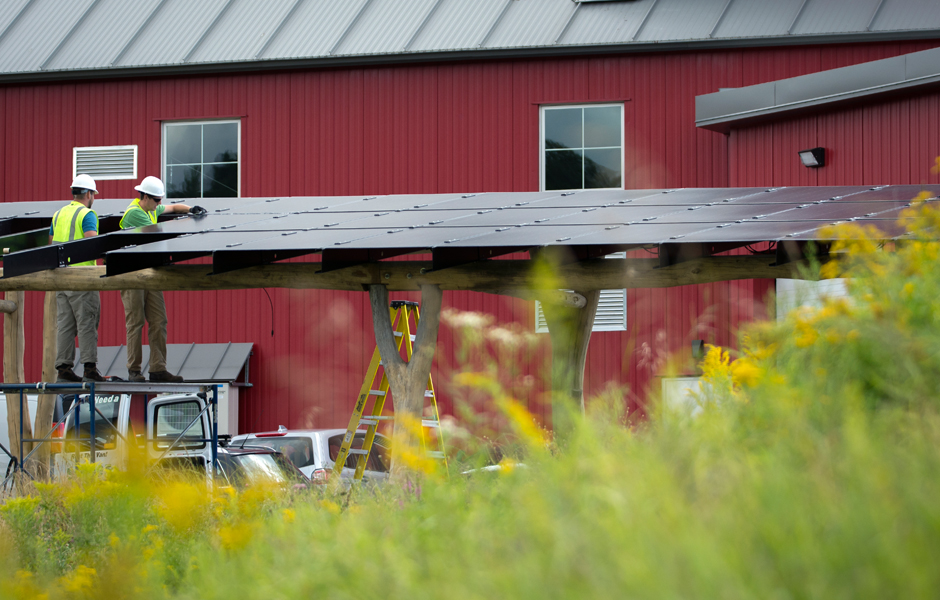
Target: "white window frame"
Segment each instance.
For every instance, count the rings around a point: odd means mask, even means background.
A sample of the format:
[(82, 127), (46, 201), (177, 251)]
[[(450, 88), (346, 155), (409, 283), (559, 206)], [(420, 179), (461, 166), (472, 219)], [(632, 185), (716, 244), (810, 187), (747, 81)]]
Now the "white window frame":
[[(595, 108), (620, 107), (620, 139), (621, 161), (620, 165), (621, 177), (621, 186), (616, 188), (589, 188), (593, 189), (623, 189), (625, 179), (624, 170), (625, 162), (624, 158), (625, 154), (624, 145), (625, 141), (624, 126), (624, 103), (619, 101), (614, 103), (593, 103), (571, 104), (552, 104), (540, 105), (539, 120), (539, 173), (540, 191), (546, 191), (545, 184), (545, 110), (580, 108)], [(579, 191), (587, 188), (571, 188)], [(567, 190), (551, 190), (560, 192)]]
[[(616, 324), (604, 323), (598, 323), (596, 318), (592, 328), (592, 332), (607, 331), (626, 331), (628, 327), (627, 314), (627, 289), (614, 289), (612, 290), (602, 290), (599, 305), (606, 300), (607, 302), (616, 301), (622, 301), (623, 306), (622, 321)], [(548, 333), (549, 331), (540, 303), (535, 300), (534, 323), (534, 329), (536, 333)], [(626, 258), (626, 252), (618, 252), (606, 256), (605, 258)]]
[[(161, 172), (163, 181), (167, 182), (166, 137), (167, 127), (183, 125), (193, 125), (222, 124), (233, 123), (237, 125), (237, 142), (238, 148), (237, 169), (237, 193), (236, 197), (241, 197), (242, 157), (241, 132), (241, 119), (206, 119), (204, 120), (182, 120), (164, 121), (161, 125)], [(213, 164), (217, 164), (204, 162), (200, 165)]]
[(82, 147), (73, 147), (73, 179), (79, 174), (78, 167), (78, 157), (81, 151), (124, 151), (131, 150), (133, 153), (133, 170), (131, 174), (127, 175), (106, 175), (87, 173), (86, 174), (92, 175), (94, 180), (120, 180), (137, 179), (138, 167), (138, 145), (116, 145), (114, 146)]

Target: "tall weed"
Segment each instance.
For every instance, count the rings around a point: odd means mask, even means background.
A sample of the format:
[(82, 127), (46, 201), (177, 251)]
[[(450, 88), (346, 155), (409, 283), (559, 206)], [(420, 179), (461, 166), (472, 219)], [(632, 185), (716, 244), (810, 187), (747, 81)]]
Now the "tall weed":
[[(507, 355), (525, 356), (527, 340), (503, 329), (487, 338), (487, 324), (464, 349), (467, 367), (452, 383), (466, 390), (465, 402), (485, 403), (488, 417), (470, 413), (447, 425), (459, 449), (452, 451), (450, 478), (430, 469), (417, 485), (362, 490), (347, 497), (324, 494), (290, 497), (263, 490), (210, 492), (199, 482), (151, 482), (136, 475), (85, 470), (77, 480), (62, 486), (39, 486), (38, 497), (13, 501), (0, 508), (0, 597), (13, 598), (139, 597), (144, 598), (575, 598), (933, 598), (940, 589), (940, 402), (940, 254), (928, 235), (940, 222), (928, 205), (917, 205), (912, 215), (918, 224), (907, 241), (887, 252), (851, 230), (841, 232), (832, 252), (841, 259), (822, 265), (821, 276), (851, 275), (848, 299), (827, 300), (820, 309), (796, 311), (780, 322), (755, 325), (743, 333), (739, 355), (711, 347), (702, 365), (705, 382), (695, 415), (662, 407), (640, 426), (624, 427), (623, 392), (615, 388), (593, 402), (563, 451), (556, 449), (540, 423), (519, 403), (524, 370), (505, 370)], [(480, 340), (505, 340), (500, 360), (469, 356), (485, 348)], [(501, 461), (501, 469), (482, 471), (483, 463)]]

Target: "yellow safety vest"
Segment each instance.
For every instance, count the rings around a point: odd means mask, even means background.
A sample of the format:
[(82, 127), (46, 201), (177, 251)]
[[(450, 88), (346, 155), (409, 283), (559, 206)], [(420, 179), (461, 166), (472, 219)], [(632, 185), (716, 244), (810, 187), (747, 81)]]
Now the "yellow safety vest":
[[(81, 225), (84, 218), (89, 212), (94, 213), (97, 223), (97, 215), (94, 211), (73, 200), (71, 203), (57, 211), (54, 215), (52, 220), (53, 224), (53, 241), (62, 243), (85, 238), (84, 233)], [(91, 260), (72, 264), (68, 266), (94, 266), (97, 261)]]
[(158, 218), (156, 212), (156, 210), (149, 212), (145, 210), (140, 206), (139, 199), (135, 199), (128, 207), (125, 211), (124, 215), (119, 223), (119, 228), (124, 229), (124, 220), (128, 213), (130, 211), (135, 208), (138, 208), (146, 214), (153, 224), (156, 224)]

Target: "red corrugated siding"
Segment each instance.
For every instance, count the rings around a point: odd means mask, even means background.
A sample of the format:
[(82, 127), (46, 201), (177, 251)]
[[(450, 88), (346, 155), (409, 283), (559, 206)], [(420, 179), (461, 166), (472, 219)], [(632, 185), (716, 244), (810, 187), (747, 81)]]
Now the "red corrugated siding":
[[(872, 103), (868, 105), (840, 109), (731, 130), (729, 150), (732, 164), (730, 184), (736, 186), (858, 185), (938, 183), (940, 176), (929, 172), (940, 152), (940, 93), (928, 93), (910, 97)], [(804, 168), (797, 157), (797, 151), (820, 146), (826, 148), (826, 166), (818, 169)]]
[[(65, 199), (73, 146), (138, 144), (141, 176), (160, 172), (160, 119), (243, 117), (241, 185), (244, 197), (538, 190), (538, 104), (625, 100), (625, 187), (698, 187), (763, 184), (905, 183), (912, 178), (918, 157), (937, 156), (937, 98), (856, 110), (848, 114), (735, 131), (730, 138), (694, 127), (694, 95), (888, 57), (940, 45), (940, 41), (896, 43), (440, 64), (0, 87), (0, 193), (3, 201)], [(287, 426), (337, 426), (345, 423), (373, 344), (367, 296), (363, 293), (269, 290), (274, 317), (264, 290), (167, 294), (171, 342), (255, 342), (250, 374), (255, 387), (242, 394), (241, 423), (248, 430)], [(637, 351), (648, 346), (656, 356), (685, 351), (691, 338), (733, 345), (733, 329), (742, 322), (763, 316), (763, 301), (773, 282), (746, 281), (662, 290), (636, 290), (628, 293), (628, 333), (595, 333), (588, 357), (585, 388), (593, 394), (612, 381), (632, 386), (631, 407), (656, 375), (650, 365), (639, 364)], [(531, 303), (469, 292), (447, 292), (444, 305), (492, 314), (500, 322), (532, 327)], [(833, 167), (816, 173), (795, 165), (792, 158), (812, 133), (821, 145), (850, 148), (861, 156), (849, 160), (833, 149)], [(28, 294), (28, 378), (35, 380), (40, 372), (41, 293)], [(122, 307), (117, 292), (104, 293), (100, 345), (121, 345), (124, 335)], [(436, 371), (441, 376), (458, 363), (452, 332), (442, 328)], [(103, 197), (130, 197), (133, 181), (101, 181)], [(536, 393), (545, 389), (546, 370), (534, 368)], [(533, 398), (531, 407), (548, 423), (551, 411)], [(532, 364), (544, 365), (548, 355), (544, 345)], [(452, 412), (451, 397), (444, 387), (443, 409)], [(886, 151), (861, 153), (861, 147)]]

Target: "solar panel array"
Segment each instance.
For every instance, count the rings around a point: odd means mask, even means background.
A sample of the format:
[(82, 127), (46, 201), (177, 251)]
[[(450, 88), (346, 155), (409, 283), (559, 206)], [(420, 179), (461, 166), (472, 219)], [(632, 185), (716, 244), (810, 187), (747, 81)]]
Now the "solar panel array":
[[(216, 273), (312, 254), (321, 254), (324, 270), (416, 252), (431, 252), (435, 269), (489, 257), (553, 246), (608, 252), (663, 245), (750, 244), (761, 242), (825, 240), (823, 228), (841, 222), (875, 225), (887, 239), (905, 235), (901, 212), (919, 192), (927, 190), (935, 202), (940, 186), (712, 188), (661, 190), (598, 190), (594, 191), (319, 197), (252, 198), (185, 200), (209, 209), (204, 217), (186, 215), (134, 230), (114, 231), (91, 239), (11, 253), (4, 260), (5, 278), (92, 258), (106, 257), (108, 276), (210, 255)], [(52, 214), (63, 202), (0, 203), (0, 227), (6, 236), (44, 222), (46, 229)], [(102, 231), (113, 230), (129, 200), (97, 201), (94, 206), (102, 220)]]

